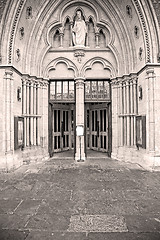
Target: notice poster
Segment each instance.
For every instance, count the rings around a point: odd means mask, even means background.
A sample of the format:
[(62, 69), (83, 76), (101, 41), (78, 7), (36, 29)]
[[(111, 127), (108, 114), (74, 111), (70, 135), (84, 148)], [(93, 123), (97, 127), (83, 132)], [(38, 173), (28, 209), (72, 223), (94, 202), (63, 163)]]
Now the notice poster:
[(76, 132), (77, 136), (83, 136), (84, 134), (84, 127), (82, 125), (78, 125), (76, 128)]

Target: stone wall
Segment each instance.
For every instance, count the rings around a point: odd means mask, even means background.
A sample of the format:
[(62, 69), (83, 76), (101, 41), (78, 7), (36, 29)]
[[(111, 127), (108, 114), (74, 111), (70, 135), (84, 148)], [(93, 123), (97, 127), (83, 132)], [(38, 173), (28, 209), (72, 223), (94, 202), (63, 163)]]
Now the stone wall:
[(153, 6), (155, 10), (157, 17), (159, 25), (160, 25), (160, 1), (158, 0), (152, 0)]
[(0, 23), (1, 21), (5, 7), (7, 0), (0, 0)]

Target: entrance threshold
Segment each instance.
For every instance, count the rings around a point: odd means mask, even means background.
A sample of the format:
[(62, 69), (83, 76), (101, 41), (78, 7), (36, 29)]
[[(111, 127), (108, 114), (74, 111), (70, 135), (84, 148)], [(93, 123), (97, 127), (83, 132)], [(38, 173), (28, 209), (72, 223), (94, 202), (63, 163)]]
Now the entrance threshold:
[(54, 154), (52, 158), (53, 159), (65, 159), (63, 160), (68, 159), (74, 159), (74, 150), (67, 150), (69, 151), (65, 151), (54, 153)]
[(104, 159), (109, 158), (107, 153), (105, 152), (101, 152), (94, 150), (89, 149), (88, 151), (87, 149), (87, 159)]
[[(89, 149), (88, 151), (87, 149), (87, 159), (105, 159), (109, 158), (107, 153), (105, 152), (101, 152)], [(55, 159), (74, 159), (74, 150), (67, 150), (69, 151), (64, 151), (56, 153), (54, 153), (53, 157), (50, 158)]]

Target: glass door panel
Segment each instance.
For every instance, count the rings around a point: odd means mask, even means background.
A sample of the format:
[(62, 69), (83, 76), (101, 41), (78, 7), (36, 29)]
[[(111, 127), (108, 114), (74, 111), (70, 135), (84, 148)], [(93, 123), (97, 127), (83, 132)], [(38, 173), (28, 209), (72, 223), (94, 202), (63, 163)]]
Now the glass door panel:
[(57, 82), (56, 87), (56, 99), (59, 100), (57, 99), (62, 99), (62, 81), (57, 81), (56, 84)]
[(75, 100), (74, 97), (75, 86), (75, 82), (73, 81), (66, 80), (64, 81), (51, 81), (50, 84), (50, 91), (49, 98), (50, 100), (54, 100), (54, 102), (58, 101), (59, 102), (66, 102), (70, 101), (70, 102)]

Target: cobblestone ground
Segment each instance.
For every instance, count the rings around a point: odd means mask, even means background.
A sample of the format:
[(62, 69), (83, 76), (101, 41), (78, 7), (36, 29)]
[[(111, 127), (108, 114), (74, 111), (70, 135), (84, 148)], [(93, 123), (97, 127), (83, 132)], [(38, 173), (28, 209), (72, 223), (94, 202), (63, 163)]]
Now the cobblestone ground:
[(124, 163), (109, 159), (104, 159), (90, 160), (83, 163), (76, 164), (73, 160), (61, 160), (51, 159), (46, 162), (36, 163), (24, 166), (11, 173), (0, 173), (0, 240), (4, 240), (8, 239), (13, 240), (62, 240), (100, 240), (104, 239), (111, 240), (160, 240), (160, 172), (149, 172), (134, 164)]

